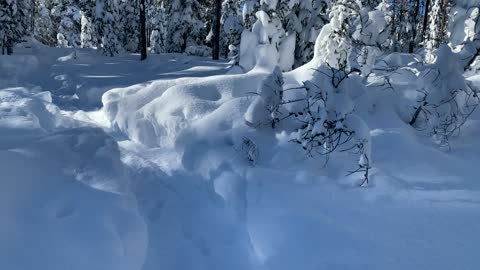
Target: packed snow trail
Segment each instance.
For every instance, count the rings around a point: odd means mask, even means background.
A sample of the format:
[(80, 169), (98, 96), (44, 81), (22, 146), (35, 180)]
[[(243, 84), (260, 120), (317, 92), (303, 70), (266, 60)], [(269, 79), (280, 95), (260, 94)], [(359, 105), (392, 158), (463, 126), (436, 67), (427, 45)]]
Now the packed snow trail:
[[(283, 133), (275, 134), (269, 129), (255, 130), (245, 125), (243, 116), (252, 100), (251, 94), (266, 75), (268, 70), (257, 69), (242, 75), (226, 75), (225, 63), (213, 63), (207, 59), (164, 55), (141, 64), (134, 61), (136, 56), (124, 55), (118, 58), (105, 58), (90, 50), (79, 50), (74, 60), (66, 49), (34, 48), (42, 53), (24, 52), (17, 56), (0, 58), (0, 71), (16, 67), (16, 72), (0, 74), (0, 201), (0, 269), (102, 269), (148, 270), (159, 269), (286, 269), (316, 270), (321, 269), (475, 269), (480, 267), (476, 254), (480, 243), (480, 188), (476, 168), (480, 162), (478, 136), (480, 132), (480, 112), (476, 113), (466, 125), (460, 138), (452, 140), (452, 153), (442, 152), (412, 130), (393, 113), (388, 103), (380, 104), (374, 117), (365, 112), (371, 132), (374, 164), (372, 183), (368, 188), (352, 187), (352, 179), (343, 176), (350, 167), (348, 160), (333, 160), (324, 168), (322, 160), (310, 159)], [(258, 153), (255, 167), (245, 158), (244, 137), (256, 143)], [(286, 84), (302, 81), (299, 72), (285, 73)], [(176, 64), (167, 65), (163, 62), (176, 58)], [(30, 63), (35, 66), (19, 67), (19, 63)], [(470, 79), (480, 86), (479, 76)]]

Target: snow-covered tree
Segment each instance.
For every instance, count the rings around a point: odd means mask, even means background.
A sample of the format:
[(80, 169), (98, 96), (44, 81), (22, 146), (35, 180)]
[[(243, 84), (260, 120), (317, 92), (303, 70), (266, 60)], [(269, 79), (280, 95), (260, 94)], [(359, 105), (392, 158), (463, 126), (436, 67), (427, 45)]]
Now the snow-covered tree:
[(28, 16), (29, 6), (27, 0), (2, 0), (0, 3), (0, 46), (3, 54), (11, 54), (13, 51), (13, 47), (16, 43), (20, 42), (23, 37), (27, 34), (28, 28)]
[(172, 52), (183, 52), (189, 46), (202, 44), (203, 40), (201, 35), (204, 25), (200, 15), (201, 10), (201, 6), (197, 0), (172, 0), (167, 7), (169, 19), (168, 20), (167, 33), (169, 42), (167, 45), (167, 51)]
[(238, 1), (232, 0), (224, 0), (222, 4), (222, 13), (221, 22), (223, 31), (224, 41), (224, 45), (225, 49), (229, 49), (229, 53), (225, 50), (226, 54), (225, 57), (238, 58), (238, 48), (240, 44), (241, 35), (243, 28), (239, 11)]
[(36, 0), (35, 5), (35, 14), (34, 37), (44, 44), (51, 46), (57, 45), (56, 31), (52, 31), (55, 29), (50, 12), (52, 7), (52, 0)]
[(152, 53), (162, 53), (166, 52), (167, 40), (167, 30), (166, 12), (163, 1), (159, 4), (157, 3), (151, 6), (149, 10), (149, 18), (150, 18), (149, 22), (151, 30), (150, 41), (150, 49)]
[(423, 81), (422, 88), (418, 90), (418, 96), (409, 124), (431, 136), (442, 146), (448, 146), (449, 139), (459, 133), (460, 129), (479, 104), (480, 100), (478, 90), (468, 83), (463, 76), (463, 69), (460, 65), (457, 57), (448, 45), (442, 44), (434, 53), (432, 63), (425, 66), (425, 70), (418, 75), (419, 79)]
[(81, 12), (78, 6), (77, 1), (71, 0), (60, 1), (58, 0), (54, 0), (53, 6), (51, 10), (51, 15), (57, 26), (57, 45), (61, 47), (79, 47), (81, 43), (80, 44), (81, 21)]
[(281, 115), (280, 111), (283, 100), (283, 76), (279, 67), (277, 66), (270, 75), (265, 78), (259, 86), (254, 100), (249, 107), (245, 115), (246, 123), (250, 126), (255, 127), (259, 127), (263, 125), (267, 125), (275, 128), (280, 119)]
[(117, 0), (97, 0), (95, 10), (95, 28), (100, 39), (101, 48), (104, 55), (111, 56), (118, 54), (121, 49), (120, 42), (118, 38), (118, 19), (119, 11), (118, 4)]
[(335, 69), (346, 69), (348, 65), (348, 61), (352, 47), (352, 35), (355, 29), (355, 22), (358, 22), (360, 9), (359, 5), (353, 0), (337, 0), (332, 7), (330, 13), (330, 23), (324, 26), (320, 34), (319, 34), (316, 51), (321, 53), (322, 62)]
[(426, 47), (427, 51), (426, 60), (428, 62), (433, 62), (433, 50), (439, 47), (440, 44), (447, 42), (448, 38), (448, 17), (449, 11), (453, 4), (452, 0), (433, 0), (433, 4), (428, 18), (429, 22), (426, 40)]
[(285, 1), (288, 5), (283, 4), (282, 6), (288, 7), (288, 12), (284, 20), (284, 27), (289, 31), (295, 30), (297, 34), (297, 38), (295, 52), (295, 66), (299, 66), (305, 64), (313, 58), (315, 41), (323, 26), (329, 22), (329, 11), (331, 7), (331, 0), (303, 0), (299, 1)]
[(355, 30), (352, 36), (352, 52), (350, 58), (351, 64), (356, 68), (360, 70), (364, 75), (368, 75), (372, 69), (378, 56), (389, 51), (390, 44), (389, 41), (390, 30), (388, 24), (388, 13), (382, 7), (377, 8), (377, 1), (372, 1), (371, 5), (366, 4), (360, 8), (359, 16), (356, 22)]
[(124, 49), (129, 52), (139, 52), (139, 35), (140, 31), (139, 16), (139, 5), (138, 0), (121, 0), (120, 4), (120, 21), (118, 22), (123, 28), (119, 37)]
[(88, 17), (86, 13), (82, 11), (81, 26), (81, 36), (80, 34), (81, 47), (86, 48), (91, 48), (96, 46), (96, 35), (93, 23), (91, 17)]

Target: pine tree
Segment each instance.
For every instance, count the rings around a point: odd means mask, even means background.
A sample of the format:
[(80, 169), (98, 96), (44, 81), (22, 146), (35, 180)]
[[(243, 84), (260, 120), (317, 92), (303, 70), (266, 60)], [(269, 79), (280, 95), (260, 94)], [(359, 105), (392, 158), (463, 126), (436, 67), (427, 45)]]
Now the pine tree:
[[(318, 35), (325, 24), (329, 23), (329, 16), (328, 16), (331, 6), (331, 0), (302, 0), (292, 7), (293, 10), (291, 15), (292, 19), (288, 19), (288, 23), (292, 24), (297, 32), (297, 45), (295, 51), (295, 66), (299, 66), (305, 64), (313, 58), (315, 41)], [(293, 27), (287, 26), (286, 29), (289, 29)]]
[(16, 43), (20, 42), (23, 37), (27, 34), (28, 30), (28, 16), (29, 12), (27, 0), (2, 0), (0, 3), (0, 45), (2, 49), (2, 54), (9, 54), (13, 53), (13, 47)]
[(231, 57), (235, 58), (239, 57), (237, 51), (240, 44), (241, 34), (243, 29), (243, 25), (241, 23), (241, 18), (239, 13), (239, 9), (238, 2), (234, 0), (224, 0), (222, 4), (222, 14), (221, 23), (223, 27), (224, 42), (225, 50), (225, 58), (229, 57), (228, 56), (228, 52), (231, 48)]
[(49, 46), (54, 46), (57, 42), (56, 31), (52, 31), (54, 28), (54, 23), (52, 20), (51, 14), (52, 2), (49, 0), (35, 0), (35, 12), (34, 37), (41, 42)]
[[(81, 17), (81, 11), (73, 0), (67, 1), (59, 1), (56, 7), (52, 10), (52, 14), (57, 15), (60, 19), (58, 27), (57, 40), (57, 45), (64, 47), (80, 47)], [(55, 13), (58, 12), (58, 15)]]
[(95, 28), (97, 33), (100, 39), (100, 43), (102, 48), (102, 52), (104, 55), (111, 56), (118, 54), (121, 48), (120, 43), (117, 36), (118, 32), (118, 13), (119, 15), (118, 2), (115, 0), (96, 0)]
[(120, 4), (120, 20), (119, 24), (123, 27), (123, 31), (121, 31), (120, 40), (123, 46), (126, 51), (135, 53), (139, 52), (140, 46), (139, 47), (140, 42), (139, 38), (140, 32), (139, 15), (140, 17), (139, 11), (140, 9), (138, 0), (122, 0)]
[(197, 0), (173, 0), (168, 7), (169, 20), (168, 21), (167, 32), (169, 43), (167, 47), (167, 52), (184, 52), (188, 46), (201, 44), (203, 42), (201, 34), (205, 23), (200, 18), (201, 6)]
[(150, 51), (157, 54), (166, 52), (167, 38), (167, 33), (166, 29), (167, 25), (166, 18), (166, 12), (163, 1), (159, 5), (157, 2), (150, 6), (149, 13), (150, 21), (149, 19), (149, 24), (152, 31), (150, 37)]
[(427, 49), (426, 62), (433, 62), (433, 55), (432, 53), (434, 49), (438, 48), (440, 44), (447, 42), (448, 38), (448, 17), (449, 11), (453, 4), (452, 0), (433, 0), (431, 11), (429, 15), (429, 20), (428, 31), (425, 44)]
[(354, 22), (358, 20), (360, 8), (355, 0), (337, 0), (332, 7), (330, 14), (331, 22), (323, 28), (319, 37), (320, 41), (317, 45), (320, 47), (315, 50), (321, 54), (321, 58), (323, 62), (332, 68), (340, 70), (346, 69), (348, 66), (348, 61), (352, 46), (352, 36), (354, 28)]
[(81, 33), (80, 37), (81, 47), (84, 48), (91, 48), (96, 46), (95, 39), (96, 41), (95, 35), (94, 26), (92, 22), (92, 19), (86, 15), (86, 13), (82, 11), (81, 26)]

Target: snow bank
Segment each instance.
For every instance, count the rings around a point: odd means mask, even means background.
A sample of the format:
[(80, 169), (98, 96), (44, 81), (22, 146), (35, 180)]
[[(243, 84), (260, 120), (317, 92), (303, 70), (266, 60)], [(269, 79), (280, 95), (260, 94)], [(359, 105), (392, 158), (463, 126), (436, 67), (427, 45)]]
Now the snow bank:
[(190, 140), (200, 140), (204, 138), (208, 138), (207, 134), (201, 135), (207, 131), (229, 129), (242, 122), (242, 118), (226, 117), (224, 113), (246, 110), (247, 93), (254, 91), (258, 82), (266, 74), (258, 72), (244, 75), (236, 75), (216, 76), (203, 79), (182, 79), (163, 82), (163, 81), (154, 82), (145, 87), (141, 85), (120, 89), (115, 89), (107, 92), (102, 99), (104, 105), (103, 110), (111, 123), (112, 127), (124, 133), (134, 141), (151, 147), (158, 146), (169, 148), (174, 148), (179, 140), (189, 140), (185, 137), (189, 132), (193, 132), (197, 135)]
[(4, 55), (0, 55), (0, 85), (5, 87), (6, 86), (11, 86), (18, 85), (19, 82), (27, 79), (30, 74), (37, 69), (39, 65), (39, 61), (37, 57), (33, 55), (9, 55), (11, 56)]
[(52, 102), (50, 93), (23, 88), (9, 88), (0, 90), (0, 215), (2, 219), (0, 226), (0, 268), (11, 269), (32, 269), (38, 267), (53, 269), (140, 269), (143, 263), (147, 242), (145, 225), (137, 210), (136, 201), (129, 191), (125, 168), (120, 159), (120, 153), (117, 143), (101, 129), (88, 127), (74, 128), (84, 125), (64, 116)]

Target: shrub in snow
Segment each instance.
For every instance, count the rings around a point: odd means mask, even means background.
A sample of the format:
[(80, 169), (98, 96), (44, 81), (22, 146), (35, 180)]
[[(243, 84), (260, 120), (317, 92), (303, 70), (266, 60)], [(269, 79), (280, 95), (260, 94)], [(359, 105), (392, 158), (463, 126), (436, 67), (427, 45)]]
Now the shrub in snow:
[(328, 14), (331, 7), (332, 1), (330, 0), (317, 0), (309, 1), (282, 1), (281, 3), (284, 25), (286, 30), (291, 33), (296, 33), (297, 38), (296, 42), (295, 57), (295, 65), (298, 66), (305, 64), (313, 58), (315, 41), (323, 26), (329, 22)]
[(469, 74), (476, 74), (480, 69), (480, 2), (477, 0), (473, 1), (459, 1), (450, 9), (448, 26), (449, 40), (449, 44), (455, 51), (459, 53), (459, 56), (462, 60), (462, 64), (468, 75)]
[(247, 160), (248, 161), (253, 165), (255, 165), (257, 161), (258, 157), (258, 148), (256, 144), (250, 139), (247, 137), (243, 137), (242, 140), (242, 144), (241, 149)]
[(211, 56), (212, 52), (212, 50), (210, 47), (204, 46), (190, 46), (185, 49), (185, 54), (193, 56), (199, 56), (204, 57)]
[(263, 80), (258, 89), (254, 100), (245, 113), (245, 118), (246, 122), (249, 126), (256, 127), (263, 125), (268, 125), (275, 128), (280, 119), (280, 107), (282, 103), (283, 95), (283, 76), (279, 67), (277, 66), (272, 73)]
[(418, 95), (413, 114), (409, 123), (416, 128), (424, 131), (435, 139), (440, 145), (447, 146), (449, 138), (459, 133), (460, 129), (467, 119), (474, 111), (480, 102), (477, 90), (468, 85), (462, 74), (463, 70), (460, 66), (456, 56), (447, 45), (442, 45), (434, 53), (434, 59), (432, 64), (428, 64), (423, 72), (417, 75), (424, 80), (422, 88), (418, 90)]
[(330, 154), (336, 151), (351, 151), (359, 155), (358, 168), (351, 173), (363, 172), (363, 181), (361, 185), (368, 183), (371, 163), (370, 136), (368, 127), (364, 121), (355, 113), (354, 104), (349, 95), (350, 88), (359, 87), (356, 79), (351, 79), (351, 74), (347, 73), (343, 70), (336, 70), (323, 65), (320, 66), (312, 79), (304, 82), (304, 93), (303, 98), (292, 100), (285, 100), (284, 103), (301, 103), (301, 106), (296, 106), (287, 113), (296, 119), (300, 125), (296, 133), (296, 137), (294, 141), (302, 146), (309, 156), (323, 155), (327, 157), (327, 161)]
[(354, 67), (359, 69), (363, 74), (368, 75), (372, 69), (378, 56), (384, 52), (389, 50), (389, 39), (390, 29), (388, 25), (387, 16), (386, 12), (380, 8), (381, 9), (374, 9), (366, 3), (360, 10), (355, 30), (352, 36), (352, 52), (350, 57), (351, 63)]
[[(351, 78), (352, 75), (342, 70), (336, 70), (323, 65), (318, 68), (312, 79), (304, 82), (302, 87), (283, 89), (283, 80), (281, 70), (277, 67), (260, 85), (255, 98), (245, 113), (245, 119), (248, 126), (257, 127), (268, 125), (275, 129), (282, 120), (289, 121), (283, 126), (295, 129), (293, 141), (301, 145), (306, 152), (308, 156), (314, 157), (318, 155), (329, 157), (335, 151), (351, 151), (359, 155), (358, 166), (352, 173), (363, 173), (363, 180), (362, 185), (368, 182), (371, 163), (369, 130), (365, 122), (355, 114), (353, 102), (349, 94), (352, 88), (362, 87), (357, 79)], [(291, 91), (305, 91), (294, 95), (290, 94), (286, 98), (286, 93)]]
[(320, 53), (320, 55), (322, 62), (335, 69), (343, 69), (347, 67), (352, 45), (351, 37), (354, 29), (353, 28), (354, 22), (358, 19), (359, 13), (359, 6), (354, 0), (338, 0), (332, 7), (330, 14), (331, 22), (324, 26), (317, 39), (315, 51)]
[(274, 66), (278, 65), (282, 71), (288, 71), (292, 69), (294, 63), (295, 37), (287, 35), (279, 18), (275, 15), (271, 18), (265, 11), (261, 10), (255, 13), (257, 20), (253, 25), (251, 31), (247, 29), (243, 30), (240, 48), (240, 57), (239, 62), (241, 67), (246, 71), (251, 70), (256, 64), (259, 58), (258, 53), (262, 47), (269, 47), (276, 52), (277, 56), (269, 59), (270, 65)]

